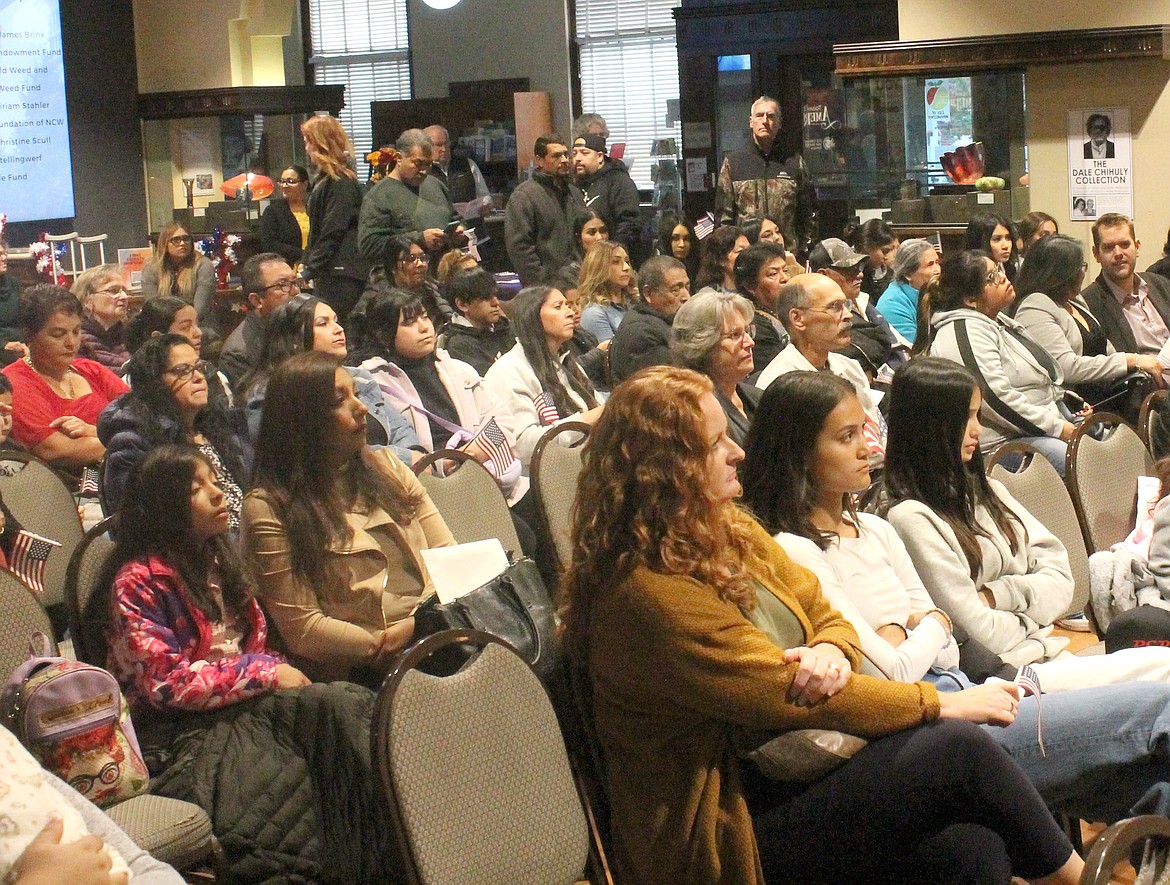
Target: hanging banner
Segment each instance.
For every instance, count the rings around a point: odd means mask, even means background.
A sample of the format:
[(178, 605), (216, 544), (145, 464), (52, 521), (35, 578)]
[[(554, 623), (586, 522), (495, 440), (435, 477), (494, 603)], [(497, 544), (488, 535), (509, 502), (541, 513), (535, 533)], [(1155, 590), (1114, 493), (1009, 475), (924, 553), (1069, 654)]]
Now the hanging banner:
[(1130, 120), (1130, 109), (1121, 107), (1070, 109), (1068, 116), (1069, 196), (1070, 218), (1074, 221), (1093, 221), (1105, 213), (1119, 213), (1133, 218), (1133, 179)]

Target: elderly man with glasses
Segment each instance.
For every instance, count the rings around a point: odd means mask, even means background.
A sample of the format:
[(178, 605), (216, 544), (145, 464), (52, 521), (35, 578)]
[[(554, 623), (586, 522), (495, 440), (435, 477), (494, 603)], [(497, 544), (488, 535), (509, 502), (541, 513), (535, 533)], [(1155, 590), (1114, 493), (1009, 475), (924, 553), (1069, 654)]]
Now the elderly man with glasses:
[(242, 271), (242, 288), (249, 307), (244, 319), (226, 340), (220, 354), (219, 367), (234, 388), (258, 363), (267, 318), (276, 307), (300, 291), (300, 280), (290, 265), (278, 253), (266, 252), (253, 256), (245, 262)]

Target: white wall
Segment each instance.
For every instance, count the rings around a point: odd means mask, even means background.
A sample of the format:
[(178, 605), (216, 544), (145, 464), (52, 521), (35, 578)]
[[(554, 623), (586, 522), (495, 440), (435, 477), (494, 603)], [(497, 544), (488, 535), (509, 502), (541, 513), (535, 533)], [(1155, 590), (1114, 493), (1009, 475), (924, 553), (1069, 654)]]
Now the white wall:
[(1078, 29), (1170, 24), (1170, 3), (1165, 0), (1119, 0), (1112, 2), (1097, 0), (1017, 0), (1009, 4), (997, 5), (981, 0), (898, 0), (900, 39), (904, 41)]
[(413, 81), (416, 98), (447, 97), (449, 82), (528, 77), (532, 91), (550, 92), (554, 124), (558, 130), (567, 131), (571, 122), (567, 9), (564, 0), (510, 0), (507, 4), (494, 0), (462, 0), (453, 9), (433, 10), (419, 0), (408, 0)]

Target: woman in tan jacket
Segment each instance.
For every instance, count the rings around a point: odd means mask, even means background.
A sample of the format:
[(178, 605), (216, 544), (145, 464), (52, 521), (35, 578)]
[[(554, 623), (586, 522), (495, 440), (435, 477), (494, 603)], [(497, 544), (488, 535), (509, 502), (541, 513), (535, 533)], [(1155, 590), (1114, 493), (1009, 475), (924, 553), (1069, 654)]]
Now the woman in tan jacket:
[(419, 552), (423, 549), (455, 544), (450, 531), (411, 470), (386, 451), (366, 448), (366, 407), (355, 397), (352, 379), (335, 356), (315, 351), (294, 355), (274, 372), (268, 383), (256, 450), (253, 485), (243, 507), (243, 537), (257, 570), (260, 595), (281, 642), (293, 661), (316, 681), (341, 678), (376, 685), (414, 633), (413, 611), (433, 589)]
[[(706, 378), (688, 370), (662, 367), (642, 372), (616, 389), (589, 440), (578, 492), (564, 616), (569, 653), (588, 672), (597, 732), (604, 752), (617, 862), (623, 882), (690, 883), (969, 882), (1006, 884), (1013, 873), (1040, 882), (1072, 884), (1084, 867), (1021, 771), (988, 735), (971, 723), (1008, 724), (1018, 705), (1013, 685), (987, 686), (981, 694), (941, 695), (928, 683), (895, 684), (856, 674), (858, 635), (827, 603), (813, 574), (794, 564), (734, 500), (741, 493), (736, 468), (744, 453), (727, 435), (726, 418)], [(849, 761), (812, 784), (769, 781), (735, 754), (750, 733), (833, 728), (866, 737), (871, 743)]]

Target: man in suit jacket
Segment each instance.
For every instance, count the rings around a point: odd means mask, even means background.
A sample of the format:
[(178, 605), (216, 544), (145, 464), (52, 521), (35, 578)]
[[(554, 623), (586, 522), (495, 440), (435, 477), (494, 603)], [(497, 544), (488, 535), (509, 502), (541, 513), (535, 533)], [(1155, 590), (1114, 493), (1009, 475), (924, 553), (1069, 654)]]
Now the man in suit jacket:
[(1095, 113), (1089, 115), (1086, 121), (1086, 129), (1090, 139), (1083, 144), (1084, 159), (1115, 159), (1115, 143), (1108, 138), (1111, 133), (1111, 120), (1107, 115)]
[(1099, 218), (1093, 226), (1094, 257), (1101, 266), (1100, 276), (1081, 293), (1089, 307), (1101, 322), (1108, 339), (1118, 351), (1129, 353), (1157, 353), (1170, 337), (1170, 282), (1156, 274), (1140, 274), (1135, 270), (1141, 242), (1136, 237), (1132, 221), (1124, 215), (1108, 213)]

